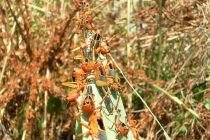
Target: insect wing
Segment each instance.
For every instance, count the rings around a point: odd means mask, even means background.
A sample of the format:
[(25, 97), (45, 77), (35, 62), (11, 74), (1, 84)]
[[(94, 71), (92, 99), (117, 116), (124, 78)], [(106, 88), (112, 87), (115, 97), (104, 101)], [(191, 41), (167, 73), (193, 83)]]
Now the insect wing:
[(62, 83), (62, 85), (68, 87), (73, 88), (77, 88), (77, 83), (75, 82), (66, 82)]

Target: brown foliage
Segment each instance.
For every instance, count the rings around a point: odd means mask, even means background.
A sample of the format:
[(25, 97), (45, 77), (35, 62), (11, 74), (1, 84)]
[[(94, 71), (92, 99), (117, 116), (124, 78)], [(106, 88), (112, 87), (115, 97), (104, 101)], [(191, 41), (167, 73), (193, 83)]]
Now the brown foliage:
[[(173, 139), (181, 139), (185, 138), (198, 139), (208, 139), (210, 127), (209, 112), (204, 105), (204, 100), (209, 98), (209, 80), (209, 76), (206, 71), (209, 64), (209, 47), (208, 40), (210, 15), (208, 11), (209, 3), (207, 0), (181, 0), (179, 4), (175, 1), (164, 0), (162, 4), (162, 12), (160, 9), (160, 3), (153, 1), (143, 4), (144, 1), (134, 8), (130, 24), (131, 28), (130, 35), (127, 35), (126, 28), (127, 26), (125, 14), (127, 8), (126, 3), (116, 4), (119, 1), (96, 1), (93, 10), (96, 18), (87, 20), (94, 20), (98, 29), (105, 34), (118, 34), (112, 46), (116, 52), (113, 51), (115, 58), (120, 64), (129, 79), (137, 89), (143, 90), (144, 99), (148, 101), (152, 110), (159, 120), (165, 126), (167, 131)], [(6, 135), (15, 139), (21, 139), (22, 133), (27, 129), (27, 134), (26, 139), (41, 139), (43, 128), (44, 96), (45, 92), (49, 93), (47, 99), (54, 97), (59, 100), (66, 110), (58, 115), (52, 111), (47, 113), (47, 133), (51, 139), (58, 137), (62, 140), (73, 135), (76, 109), (74, 105), (65, 105), (66, 92), (59, 83), (69, 80), (70, 74), (75, 64), (73, 60), (72, 48), (81, 45), (81, 42), (77, 42), (78, 35), (74, 35), (77, 30), (75, 24), (78, 10), (73, 3), (67, 2), (63, 9), (60, 3), (32, 3), (31, 1), (17, 0), (19, 1), (2, 0), (0, 4), (0, 70), (3, 74), (0, 85), (0, 105), (1, 111), (0, 118), (2, 127), (0, 127), (0, 139), (4, 139)], [(138, 119), (137, 127), (140, 135), (149, 138), (149, 134), (156, 135), (151, 138), (162, 138), (163, 133), (159, 131), (159, 128), (154, 121), (148, 111), (132, 115)], [(203, 120), (201, 121), (195, 120), (180, 107), (175, 103), (160, 93), (151, 88), (148, 84), (155, 84), (168, 90), (176, 96), (183, 100), (187, 105), (197, 111)], [(204, 95), (200, 101), (195, 101), (195, 97), (194, 89), (199, 86), (203, 85), (207, 87)], [(132, 46), (130, 54), (125, 51), (125, 44)], [(179, 114), (186, 117), (178, 121), (175, 119)], [(186, 134), (181, 133), (181, 128), (188, 127)], [(184, 126), (177, 130), (175, 129), (177, 125)], [(124, 82), (125, 92), (129, 91), (125, 84)], [(137, 108), (144, 109), (141, 104)], [(32, 7), (35, 6), (43, 6), (43, 8)], [(7, 49), (11, 46), (10, 50)]]

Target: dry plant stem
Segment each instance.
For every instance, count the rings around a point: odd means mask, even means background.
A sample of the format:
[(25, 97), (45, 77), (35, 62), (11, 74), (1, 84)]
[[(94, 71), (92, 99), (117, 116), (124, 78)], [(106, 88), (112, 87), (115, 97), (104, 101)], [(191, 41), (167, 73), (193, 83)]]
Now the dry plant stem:
[(162, 55), (163, 51), (162, 53), (163, 47), (163, 39), (162, 24), (162, 0), (157, 1), (159, 2), (159, 9), (158, 24), (158, 30), (159, 38), (158, 43), (159, 41), (158, 50), (159, 54), (158, 55), (158, 59), (157, 74), (157, 79), (158, 81), (160, 76), (161, 70), (161, 63)]
[[(47, 101), (48, 93), (46, 90), (44, 93), (44, 125), (43, 136), (43, 140), (46, 140), (47, 139), (47, 135), (46, 132), (47, 130), (46, 131), (47, 128), (47, 105), (48, 99)], [(45, 2), (46, 2), (45, 8), (45, 12), (46, 22), (48, 18), (48, 12), (47, 12), (49, 8), (50, 1), (46, 0)], [(46, 73), (46, 77), (48, 80), (49, 76), (49, 68), (47, 68)]]
[[(104, 1), (100, 4), (97, 6), (91, 9), (94, 10), (99, 9), (100, 8), (105, 5), (105, 4), (109, 2), (109, 0), (105, 0), (107, 1)], [(94, 3), (94, 1), (91, 2)]]
[(27, 130), (25, 129), (22, 136), (21, 140), (25, 140)]
[(122, 75), (126, 81), (132, 89), (133, 90), (135, 95), (139, 97), (148, 110), (151, 114), (155, 120), (159, 125), (163, 131), (165, 136), (167, 140), (170, 140), (171, 139), (164, 128), (161, 124), (157, 118), (151, 110), (150, 108), (144, 100), (138, 93), (133, 86), (126, 77), (118, 65), (110, 53), (109, 56), (112, 60), (115, 65)]
[[(0, 110), (0, 125), (4, 135), (5, 135), (5, 137), (6, 139), (8, 135), (7, 134), (5, 127), (2, 123), (2, 119), (4, 112), (5, 108), (1, 109)], [(0, 95), (4, 93), (3, 92), (7, 89), (5, 88), (3, 88), (2, 90), (1, 88)]]
[(45, 2), (46, 2), (45, 8), (44, 12), (45, 10), (46, 19), (48, 16), (48, 12), (50, 1), (46, 0)]
[(29, 56), (29, 57), (31, 61), (31, 58), (32, 54), (31, 56), (32, 51), (30, 47), (30, 44), (31, 46), (29, 39), (29, 35), (28, 37), (26, 32), (26, 34), (24, 33), (25, 27), (24, 25), (24, 28), (22, 28), (18, 20), (18, 18), (15, 13), (12, 9), (10, 2), (11, 1), (6, 0), (8, 6), (14, 20), (17, 25), (17, 27), (21, 36), (24, 41), (26, 45), (26, 51)]
[(49, 138), (52, 139), (53, 139), (54, 127), (55, 124), (53, 123), (55, 122), (54, 115), (52, 115), (51, 124), (51, 129), (49, 131)]
[(127, 47), (127, 52), (128, 62), (129, 64), (129, 60), (131, 49), (129, 40), (130, 32), (130, 19), (131, 5), (131, 0), (128, 0), (127, 3), (127, 40), (128, 38)]
[(46, 130), (47, 126), (46, 128), (47, 120), (47, 98), (48, 94), (47, 91), (45, 91), (44, 96), (44, 124), (43, 122), (44, 126), (43, 135), (43, 139), (46, 140)]
[(195, 96), (205, 92), (210, 91), (210, 88), (206, 88), (208, 89), (202, 90), (193, 94), (193, 96)]
[[(49, 92), (45, 91), (44, 96), (44, 120), (43, 125), (44, 123), (43, 137), (44, 140), (47, 140), (46, 136), (47, 138), (46, 132), (47, 126), (46, 128), (47, 124), (47, 104), (48, 100), (47, 99), (48, 93)], [(48, 68), (47, 67), (46, 76), (47, 80), (48, 79), (50, 74), (50, 72)]]
[(147, 109), (142, 109), (140, 110), (132, 110), (131, 113), (136, 113), (145, 112), (146, 110)]
[(188, 111), (194, 116), (199, 119), (201, 119), (199, 115), (193, 110), (187, 107), (181, 100), (176, 97), (172, 95), (168, 92), (160, 87), (154, 84), (152, 84), (152, 88), (153, 87), (157, 90), (163, 93), (169, 97), (171, 99), (180, 105)]
[(28, 7), (29, 5), (29, 7), (39, 11), (42, 12), (46, 13), (47, 12), (48, 14), (52, 14), (55, 15), (49, 11), (48, 11), (45, 9), (44, 9), (32, 4), (27, 4)]
[(194, 52), (192, 53), (191, 54), (184, 63), (175, 76), (172, 80), (171, 83), (169, 83), (168, 87), (165, 89), (167, 90), (174, 85), (175, 82), (177, 78), (186, 65), (190, 60), (194, 54)]
[(65, 1), (63, 0), (61, 0), (61, 5), (60, 10), (61, 18), (64, 18), (65, 16)]
[[(2, 81), (6, 68), (8, 59), (8, 55), (11, 49), (12, 41), (11, 39), (7, 47), (7, 51), (4, 61), (4, 63), (0, 77), (0, 83), (1, 85)], [(16, 27), (17, 24), (15, 22), (12, 29), (12, 35), (13, 37)]]
[(7, 88), (4, 88), (0, 90), (0, 95), (3, 94), (6, 89)]
[[(130, 22), (131, 16), (130, 18), (131, 14), (130, 16), (131, 12), (131, 0), (128, 0), (127, 3), (127, 42), (128, 40), (127, 45), (127, 55), (128, 61), (127, 59), (127, 64), (130, 65), (130, 59), (129, 59), (131, 56), (131, 51), (130, 38), (129, 40), (130, 34)], [(129, 93), (127, 97), (128, 101), (128, 110), (131, 110), (132, 99), (132, 95), (130, 94)]]

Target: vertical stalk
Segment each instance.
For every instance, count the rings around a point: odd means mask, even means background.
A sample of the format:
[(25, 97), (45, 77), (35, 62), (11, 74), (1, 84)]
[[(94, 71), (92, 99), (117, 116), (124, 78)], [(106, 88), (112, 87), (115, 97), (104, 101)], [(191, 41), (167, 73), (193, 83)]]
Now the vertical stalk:
[(65, 10), (64, 6), (65, 8), (65, 4), (64, 0), (61, 0), (61, 6), (60, 10), (61, 18), (64, 18), (65, 14)]
[(129, 63), (130, 52), (131, 50), (129, 37), (130, 35), (130, 19), (131, 5), (131, 0), (127, 0), (127, 42), (128, 40), (127, 45), (127, 51), (128, 65)]
[[(138, 33), (141, 28), (140, 27), (138, 19), (137, 21), (135, 21), (136, 30), (137, 38), (137, 46), (138, 56), (140, 63), (140, 69), (142, 69), (143, 61), (142, 52), (140, 38), (140, 34)], [(135, 12), (139, 10), (141, 10), (141, 6), (142, 4), (140, 0), (138, 3), (136, 1), (135, 6), (136, 4), (135, 8), (136, 6)]]
[[(47, 136), (46, 133), (47, 129), (46, 131), (47, 125), (47, 108), (48, 98), (47, 100), (48, 96), (48, 92), (46, 91), (45, 90), (44, 97), (44, 120), (43, 124), (44, 128), (43, 133), (43, 140), (47, 140)], [(50, 73), (49, 68), (47, 68), (46, 74), (46, 78), (49, 79)]]
[[(48, 98), (47, 100), (48, 96), (48, 92), (46, 90), (44, 93), (44, 115), (43, 130), (43, 140), (47, 140), (47, 133), (46, 135), (47, 129), (46, 131), (47, 127), (47, 108)], [(48, 11), (51, 0), (47, 1), (49, 0), (45, 0), (45, 13), (46, 23), (48, 20)], [(50, 73), (49, 68), (47, 68), (46, 73), (46, 77), (48, 80)], [(46, 29), (47, 31), (47, 23), (45, 27)]]
[(158, 80), (160, 78), (161, 64), (162, 60), (161, 62), (162, 56), (163, 43), (163, 39), (162, 26), (162, 8), (163, 2), (162, 0), (158, 0), (159, 8), (158, 23), (158, 35), (159, 33), (158, 42), (158, 59), (157, 70), (157, 74), (156, 79)]
[(23, 132), (23, 134), (21, 140), (25, 140), (26, 135), (27, 131), (26, 128)]
[[(130, 38), (130, 21), (131, 7), (131, 0), (128, 0), (127, 3), (127, 42), (128, 40), (127, 45), (127, 55), (128, 61), (127, 59), (128, 63), (126, 64), (130, 65), (130, 59), (129, 61), (131, 54), (131, 50), (130, 41), (129, 36)], [(130, 111), (131, 110), (132, 100), (132, 94), (128, 94), (127, 97), (127, 102), (128, 100), (127, 106), (128, 104), (128, 110)], [(130, 112), (129, 113), (130, 115)]]

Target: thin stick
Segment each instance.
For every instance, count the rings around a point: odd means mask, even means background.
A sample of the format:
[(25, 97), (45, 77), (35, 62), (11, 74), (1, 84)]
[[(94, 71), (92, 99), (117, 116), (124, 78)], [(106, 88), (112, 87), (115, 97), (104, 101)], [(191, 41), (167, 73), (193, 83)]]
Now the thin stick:
[[(47, 100), (48, 96), (48, 92), (46, 90), (44, 93), (44, 119), (43, 126), (44, 124), (43, 136), (43, 140), (47, 140), (47, 110), (48, 98)], [(47, 22), (48, 20), (48, 12), (49, 6), (51, 1), (46, 1), (48, 0), (44, 1), (46, 2), (45, 5), (45, 16)], [(48, 67), (47, 69), (46, 72), (46, 78), (49, 79), (50, 72)], [(45, 29), (47, 29), (47, 27), (45, 24)]]
[[(131, 6), (131, 0), (128, 0), (127, 3), (127, 36), (128, 40), (127, 45), (127, 56), (129, 59), (131, 50), (130, 43), (130, 38), (129, 40), (130, 34), (130, 20)], [(128, 62), (129, 64), (129, 61)]]
[(21, 140), (25, 140), (27, 130), (25, 129), (22, 136)]
[(157, 3), (159, 3), (159, 8), (158, 23), (158, 32), (159, 36), (158, 41), (158, 60), (157, 64), (158, 62), (157, 73), (156, 79), (159, 80), (160, 76), (162, 63), (161, 64), (162, 60), (162, 54), (164, 50), (163, 49), (164, 46), (163, 45), (164, 41), (163, 43), (163, 39), (162, 24), (162, 12), (163, 14), (162, 9), (162, 5), (163, 1), (162, 0), (158, 0)]
[[(126, 51), (127, 55), (127, 59), (128, 57), (127, 65), (130, 65), (130, 59), (129, 59), (131, 56), (131, 48), (130, 35), (131, 33), (130, 28), (131, 24), (130, 26), (131, 18), (131, 0), (127, 0), (127, 44), (126, 42), (127, 46), (126, 45), (127, 53)], [(128, 94), (127, 98), (128, 104), (128, 106), (129, 114), (131, 109), (132, 96), (131, 94)]]
[(134, 110), (130, 112), (132, 113), (136, 113), (145, 112), (146, 110), (147, 109), (143, 109), (139, 110)]
[(171, 139), (164, 128), (161, 124), (157, 118), (151, 110), (150, 108), (144, 100), (138, 93), (133, 86), (126, 77), (118, 65), (110, 53), (109, 56), (112, 60), (115, 65), (118, 69), (128, 84), (132, 89), (133, 90), (135, 95), (138, 96), (143, 103), (151, 114), (155, 120), (159, 125), (163, 131), (165, 136), (167, 140), (170, 140)]
[[(47, 126), (47, 107), (48, 99), (47, 101), (48, 93), (49, 92), (45, 91), (44, 96), (44, 120), (43, 124), (44, 126), (43, 135), (43, 139), (46, 140), (47, 138), (46, 132)], [(50, 75), (50, 72), (48, 68), (47, 67), (46, 76), (47, 80), (48, 79)]]
[(0, 90), (0, 95), (3, 94), (6, 89), (7, 88), (4, 88)]
[(46, 13), (46, 11), (49, 15), (50, 14), (54, 15), (54, 13), (50, 13), (52, 12), (45, 10), (47, 9), (44, 9), (32, 4), (27, 4), (28, 7), (29, 5), (29, 7), (34, 9), (38, 11)]
[(119, 103), (121, 95), (121, 92), (119, 92), (119, 96), (117, 100), (116, 107), (115, 105), (115, 110), (117, 110)]
[[(8, 60), (8, 55), (11, 49), (12, 41), (13, 40), (11, 40), (8, 45), (7, 47), (7, 51), (4, 61), (4, 63), (0, 77), (0, 83), (1, 85), (2, 81), (4, 74), (5, 73)], [(12, 35), (13, 37), (16, 27), (17, 24), (15, 22), (12, 28)]]
[(194, 52), (196, 51), (192, 52), (188, 58), (187, 59), (179, 70), (176, 74), (175, 76), (168, 85), (166, 89), (167, 90), (171, 87), (173, 86), (176, 81), (177, 77), (179, 76), (181, 72), (184, 68), (188, 62), (189, 62), (192, 57), (193, 55), (194, 57)]

